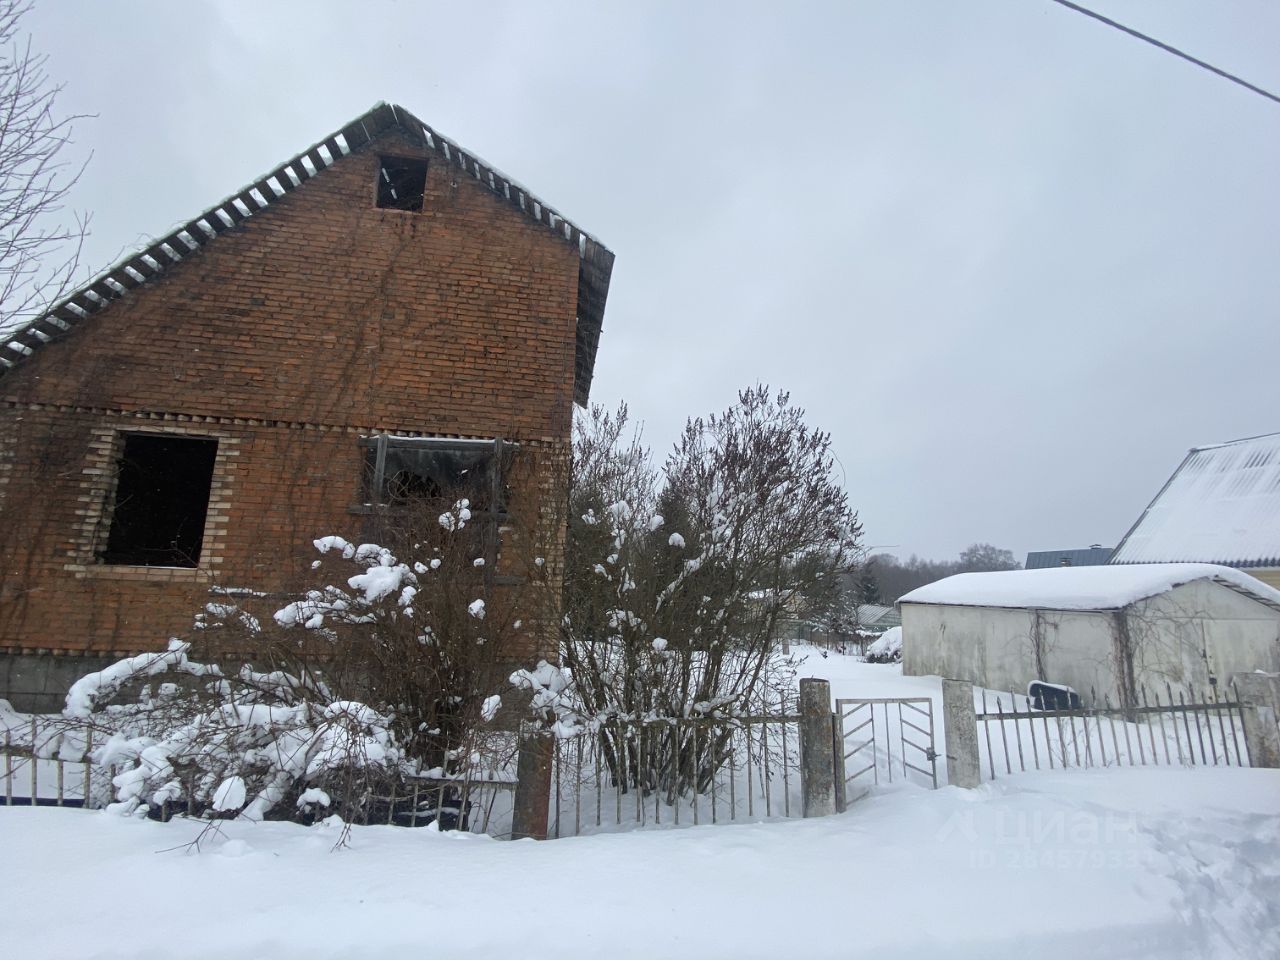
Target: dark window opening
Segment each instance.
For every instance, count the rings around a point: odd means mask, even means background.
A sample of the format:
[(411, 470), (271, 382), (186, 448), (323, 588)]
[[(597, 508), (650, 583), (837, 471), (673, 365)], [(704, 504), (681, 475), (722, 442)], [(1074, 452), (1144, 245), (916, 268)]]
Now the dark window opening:
[(424, 504), (444, 511), (461, 498), (469, 500), (472, 511), (488, 511), (492, 506), (498, 514), (504, 513), (509, 499), (505, 473), (515, 446), (502, 441), (482, 442), (453, 441), (428, 438), (395, 438), (380, 436), (365, 439), (365, 499), (368, 504), (396, 507)]
[(423, 210), (426, 180), (427, 165), (426, 160), (395, 157), (381, 157), (378, 178), (377, 207), (410, 211)]
[(384, 488), (385, 498), (390, 503), (402, 502), (434, 500), (444, 497), (445, 493), (438, 481), (430, 476), (424, 476), (407, 469), (402, 469), (385, 478)]
[(122, 454), (117, 463), (116, 495), (107, 543), (99, 558), (107, 564), (196, 568), (200, 557), (217, 448), (217, 440), (158, 434), (125, 434)]

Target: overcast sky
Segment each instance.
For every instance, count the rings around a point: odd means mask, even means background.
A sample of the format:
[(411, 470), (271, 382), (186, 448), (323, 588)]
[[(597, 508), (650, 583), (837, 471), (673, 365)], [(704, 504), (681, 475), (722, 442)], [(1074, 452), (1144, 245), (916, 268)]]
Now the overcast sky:
[[(87, 258), (96, 269), (167, 231), (382, 100), (398, 102), (537, 193), (617, 253), (592, 399), (610, 406), (625, 398), (658, 451), (670, 444), (687, 416), (725, 408), (739, 387), (761, 381), (787, 390), (831, 436), (870, 546), (944, 559), (976, 540), (1025, 551), (1117, 542), (1191, 446), (1280, 430), (1280, 106), (1047, 0), (849, 0), (843, 3), (681, 3), (158, 2), (43, 0), (28, 22), (71, 111), (96, 114), (77, 126), (77, 147), (94, 153), (74, 200), (94, 217)], [(1092, 0), (1095, 9), (1277, 92), (1280, 88), (1280, 5), (1270, 0)]]

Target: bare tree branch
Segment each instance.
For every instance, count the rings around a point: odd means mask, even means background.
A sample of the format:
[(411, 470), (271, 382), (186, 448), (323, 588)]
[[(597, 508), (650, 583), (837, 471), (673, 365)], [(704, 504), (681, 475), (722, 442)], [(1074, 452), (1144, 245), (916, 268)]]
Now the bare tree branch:
[(65, 148), (72, 143), (73, 124), (85, 115), (59, 115), (56, 102), (63, 85), (52, 83), (45, 69), (47, 57), (33, 51), (30, 37), (24, 35), (20, 21), (31, 10), (31, 2), (0, 0), (0, 153), (0, 335), (41, 314), (70, 290), (78, 269), (89, 220), (87, 213), (65, 214), (65, 202), (85, 169), (88, 160), (78, 166), (65, 160)]

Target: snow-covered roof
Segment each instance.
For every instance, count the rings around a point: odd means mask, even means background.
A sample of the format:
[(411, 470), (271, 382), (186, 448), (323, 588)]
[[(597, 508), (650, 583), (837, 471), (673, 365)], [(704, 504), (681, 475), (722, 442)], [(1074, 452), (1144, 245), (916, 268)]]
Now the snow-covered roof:
[(1192, 449), (1116, 549), (1111, 564), (1178, 562), (1205, 562), (1237, 567), (1280, 567), (1280, 433)]
[(141, 251), (132, 253), (63, 299), (45, 314), (11, 332), (0, 332), (0, 377), (49, 342), (64, 337), (90, 317), (179, 262), (199, 253), (206, 244), (265, 210), (347, 156), (359, 151), (393, 128), (476, 182), (578, 252), (579, 269), (574, 398), (579, 405), (587, 402), (615, 254), (524, 187), (431, 128), (402, 106), (381, 102), (362, 115)]
[(1280, 611), (1280, 591), (1273, 588), (1238, 570), (1220, 565), (1188, 563), (1090, 566), (959, 574), (916, 589), (901, 598), (899, 603), (999, 607), (1058, 610), (1117, 610), (1137, 601), (1163, 593), (1179, 585), (1202, 579), (1212, 580)]

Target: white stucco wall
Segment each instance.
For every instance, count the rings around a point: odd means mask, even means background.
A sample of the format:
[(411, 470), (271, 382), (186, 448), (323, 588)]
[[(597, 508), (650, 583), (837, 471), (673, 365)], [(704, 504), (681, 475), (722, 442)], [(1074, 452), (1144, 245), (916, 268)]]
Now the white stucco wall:
[(1141, 684), (1207, 687), (1211, 676), (1224, 683), (1232, 673), (1260, 670), (1268, 672), (1280, 671), (1280, 613), (1213, 581), (1196, 581), (1132, 606), (1128, 612), (1131, 633), (1136, 639), (1135, 671)]
[[(1068, 685), (1087, 696), (1091, 691), (1118, 704), (1117, 614), (1109, 611), (1035, 611), (1023, 609), (905, 603), (901, 605), (903, 625), (903, 671), (910, 675), (935, 675), (966, 680), (995, 689), (1022, 691), (1035, 678)], [(1171, 686), (1207, 688), (1211, 674), (1223, 682), (1233, 672), (1259, 670), (1280, 671), (1280, 613), (1215, 582), (1204, 580), (1185, 585), (1132, 606), (1125, 613), (1134, 652), (1135, 679), (1151, 688)], [(1040, 635), (1040, 664), (1036, 659), (1033, 636)]]

